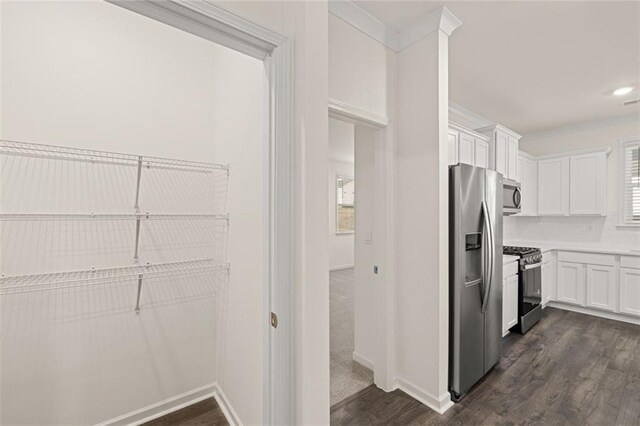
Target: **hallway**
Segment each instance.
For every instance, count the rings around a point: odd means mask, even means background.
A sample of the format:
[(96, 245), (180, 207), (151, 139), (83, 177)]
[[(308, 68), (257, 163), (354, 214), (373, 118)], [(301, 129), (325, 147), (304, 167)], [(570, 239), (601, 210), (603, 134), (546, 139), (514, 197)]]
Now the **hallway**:
[(330, 367), (331, 371), (330, 382), (330, 402), (332, 406), (359, 391), (373, 384), (373, 372), (352, 360), (352, 355), (354, 348), (354, 267), (330, 272)]

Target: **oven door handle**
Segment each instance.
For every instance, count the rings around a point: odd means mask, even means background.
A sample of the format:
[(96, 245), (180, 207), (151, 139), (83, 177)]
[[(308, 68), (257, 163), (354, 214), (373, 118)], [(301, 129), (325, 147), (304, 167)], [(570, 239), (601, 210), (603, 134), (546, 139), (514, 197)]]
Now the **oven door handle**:
[(485, 280), (482, 297), (482, 310), (483, 314), (486, 310), (493, 279), (494, 262), (495, 254), (494, 252), (495, 248), (493, 230), (488, 208), (486, 201), (482, 201), (482, 209), (485, 227), (488, 237), (488, 247), (484, 247), (489, 260), (488, 271), (485, 271)]
[(529, 270), (539, 268), (543, 265), (541, 264), (543, 263), (539, 262), (538, 263), (526, 265), (521, 269), (525, 270)]

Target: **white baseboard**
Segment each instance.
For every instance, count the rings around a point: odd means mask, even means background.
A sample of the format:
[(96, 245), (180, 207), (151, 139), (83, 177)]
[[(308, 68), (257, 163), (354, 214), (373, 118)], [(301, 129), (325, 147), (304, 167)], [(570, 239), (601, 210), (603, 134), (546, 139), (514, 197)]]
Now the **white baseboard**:
[(597, 309), (588, 308), (566, 304), (561, 302), (554, 301), (550, 301), (546, 306), (594, 316), (629, 323), (637, 325), (640, 325), (640, 318), (636, 318), (634, 317), (616, 313), (597, 310)]
[(164, 400), (100, 423), (96, 426), (139, 425), (179, 410), (209, 398), (214, 397), (230, 425), (234, 426), (242, 424), (220, 387), (217, 383), (206, 385), (193, 389), (184, 393)]
[(425, 391), (403, 379), (397, 378), (395, 388), (399, 389), (406, 393), (435, 411), (439, 414), (444, 414), (448, 409), (452, 407), (454, 403), (451, 400), (450, 395), (448, 392), (437, 398)]
[(348, 269), (354, 268), (354, 264), (351, 264), (347, 265), (342, 265), (334, 266), (329, 268), (329, 271), (335, 271), (339, 270)]
[(374, 369), (374, 362), (371, 360), (354, 351), (352, 354), (352, 359), (359, 364), (373, 371)]
[(214, 396), (219, 406), (228, 422), (232, 426), (241, 426), (242, 423), (238, 415), (230, 403), (225, 394), (219, 385), (215, 382), (215, 391)]

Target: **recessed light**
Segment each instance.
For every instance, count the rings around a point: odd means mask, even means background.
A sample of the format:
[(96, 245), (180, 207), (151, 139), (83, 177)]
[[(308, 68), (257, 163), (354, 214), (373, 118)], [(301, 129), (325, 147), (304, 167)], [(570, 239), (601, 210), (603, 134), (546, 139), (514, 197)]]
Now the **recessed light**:
[(613, 93), (613, 95), (620, 96), (626, 95), (626, 94), (630, 93), (633, 89), (633, 87), (623, 87), (616, 89)]

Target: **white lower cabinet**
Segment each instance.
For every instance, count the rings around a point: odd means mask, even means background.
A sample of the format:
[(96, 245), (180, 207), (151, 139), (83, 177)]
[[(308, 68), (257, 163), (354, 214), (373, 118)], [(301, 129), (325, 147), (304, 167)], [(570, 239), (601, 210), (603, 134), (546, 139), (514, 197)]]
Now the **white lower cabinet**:
[(544, 307), (551, 301), (555, 299), (556, 284), (555, 263), (552, 252), (543, 253), (543, 259), (541, 276), (542, 298), (542, 303)]
[(619, 311), (626, 314), (640, 316), (640, 269), (635, 269), (623, 267), (620, 270), (620, 288), (619, 297), (620, 295)]
[(610, 266), (592, 265), (586, 265), (586, 306), (609, 311), (615, 311), (616, 307), (615, 268)]
[(640, 256), (618, 255), (592, 252), (554, 250), (543, 253), (542, 274), (542, 302), (545, 307), (550, 301), (555, 308), (563, 305), (574, 305), (580, 307), (578, 311), (638, 324), (640, 316)]
[(584, 306), (585, 302), (585, 288), (584, 269), (583, 264), (558, 261), (557, 290), (557, 300), (566, 303), (577, 305)]
[(510, 275), (503, 279), (503, 295), (502, 328), (503, 336), (508, 332), (510, 328), (517, 324), (518, 320), (518, 276), (517, 273), (514, 275)]

